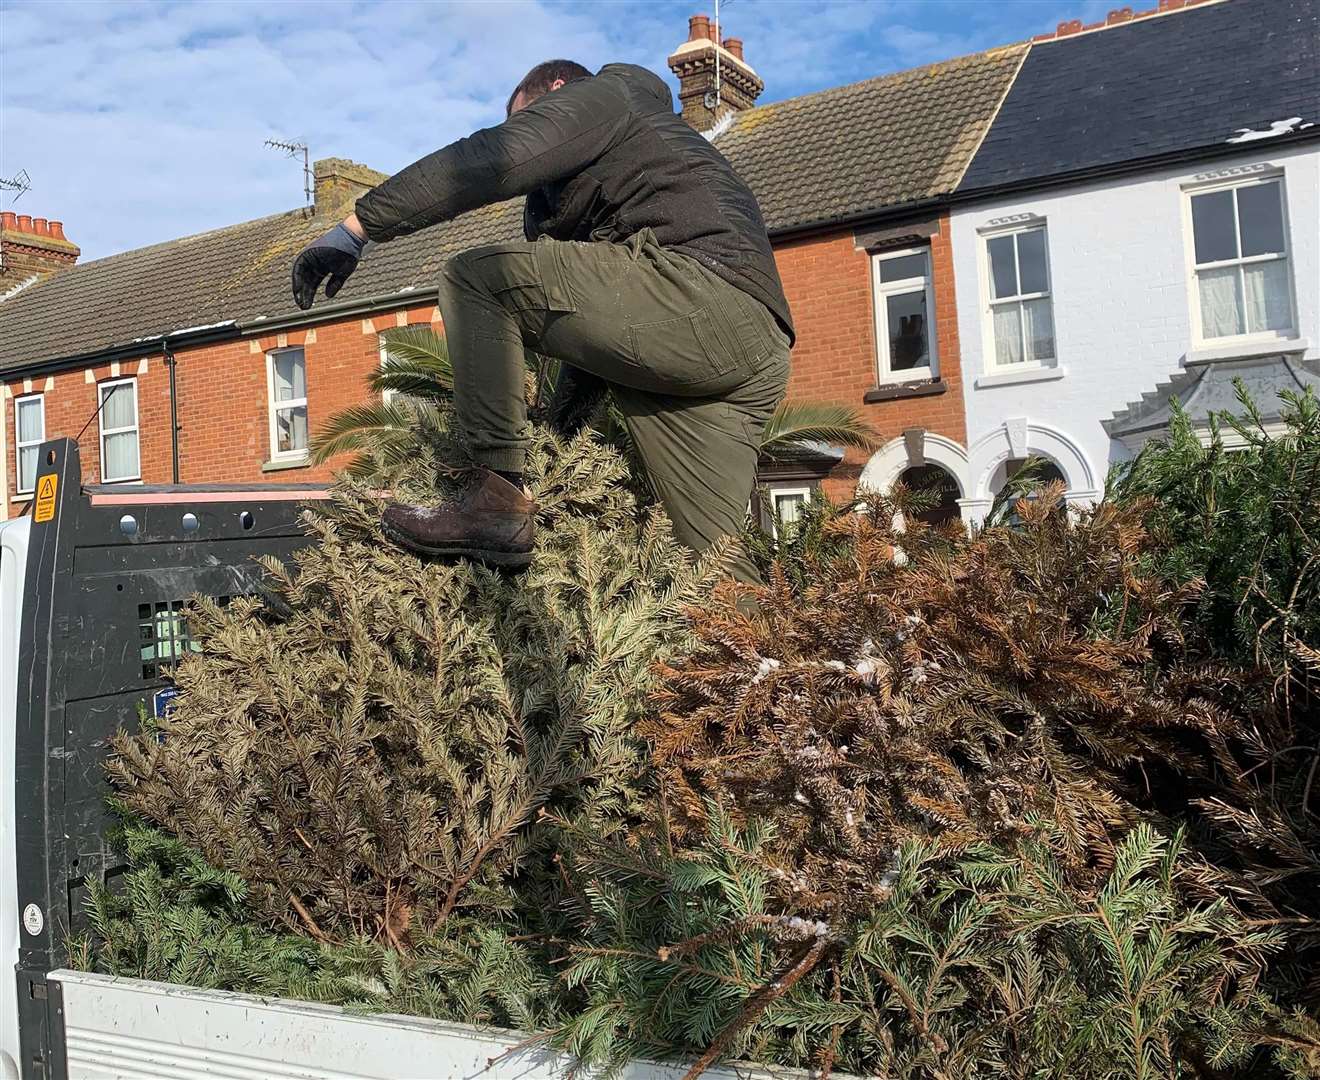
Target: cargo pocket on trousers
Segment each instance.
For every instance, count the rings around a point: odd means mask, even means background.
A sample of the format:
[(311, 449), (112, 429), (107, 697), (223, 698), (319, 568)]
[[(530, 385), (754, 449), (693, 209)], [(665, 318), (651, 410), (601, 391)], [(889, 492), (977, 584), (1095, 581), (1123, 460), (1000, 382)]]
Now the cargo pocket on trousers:
[(550, 240), (540, 240), (535, 243), (534, 252), (544, 291), (546, 310), (550, 312), (570, 313), (578, 311), (576, 302), (568, 285), (558, 247), (563, 242)]
[(678, 385), (695, 387), (728, 374), (736, 365), (736, 361), (721, 344), (708, 311), (703, 309), (691, 314), (656, 322), (636, 324), (630, 329), (632, 358), (638, 367), (655, 377)]

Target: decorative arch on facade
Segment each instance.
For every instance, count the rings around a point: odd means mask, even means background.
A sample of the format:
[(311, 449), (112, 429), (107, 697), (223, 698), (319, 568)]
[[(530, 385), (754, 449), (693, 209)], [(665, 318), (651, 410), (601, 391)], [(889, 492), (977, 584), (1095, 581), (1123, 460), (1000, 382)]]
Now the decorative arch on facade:
[(1093, 502), (1102, 494), (1102, 482), (1082, 446), (1062, 431), (1049, 425), (1032, 423), (1025, 418), (1010, 418), (975, 442), (969, 450), (969, 479), (968, 500), (981, 515), (988, 510), (996, 494), (991, 483), (1001, 465), (1012, 459), (1042, 456), (1054, 462), (1065, 477), (1067, 500), (1075, 505)]
[(858, 487), (877, 492), (886, 492), (907, 469), (924, 465), (938, 465), (951, 475), (958, 487), (961, 496), (968, 493), (968, 454), (959, 443), (941, 435), (914, 429), (887, 443), (868, 460), (859, 477)]

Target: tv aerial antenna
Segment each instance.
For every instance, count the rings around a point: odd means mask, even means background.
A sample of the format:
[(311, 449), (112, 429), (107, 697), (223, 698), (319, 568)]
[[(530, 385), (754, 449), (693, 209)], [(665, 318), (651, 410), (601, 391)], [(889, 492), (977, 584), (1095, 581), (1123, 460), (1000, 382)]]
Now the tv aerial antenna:
[(297, 141), (284, 141), (272, 139), (266, 139), (264, 146), (285, 152), (286, 157), (296, 158), (300, 153), (303, 161), (304, 191), (306, 204), (310, 207), (313, 203), (313, 191), (312, 174), (309, 162), (309, 148), (305, 142)]
[[(714, 0), (715, 52), (715, 67), (713, 88), (704, 94), (703, 105), (714, 114), (717, 121), (721, 99), (721, 53), (723, 36), (720, 17), (720, 0)], [(726, 7), (735, 0), (724, 0)]]
[(24, 193), (31, 189), (30, 177), (26, 171), (21, 169), (13, 178), (0, 177), (0, 189), (15, 192), (12, 202), (16, 202)]

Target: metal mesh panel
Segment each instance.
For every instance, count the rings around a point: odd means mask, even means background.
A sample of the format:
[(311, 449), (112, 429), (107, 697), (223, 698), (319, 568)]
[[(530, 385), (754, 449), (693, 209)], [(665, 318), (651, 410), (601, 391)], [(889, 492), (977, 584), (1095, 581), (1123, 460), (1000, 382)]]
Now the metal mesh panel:
[[(192, 639), (185, 616), (186, 599), (138, 604), (138, 636), (143, 680), (154, 680), (171, 676), (180, 661), (188, 654), (202, 651), (200, 644)], [(229, 601), (228, 595), (215, 598), (222, 605)]]

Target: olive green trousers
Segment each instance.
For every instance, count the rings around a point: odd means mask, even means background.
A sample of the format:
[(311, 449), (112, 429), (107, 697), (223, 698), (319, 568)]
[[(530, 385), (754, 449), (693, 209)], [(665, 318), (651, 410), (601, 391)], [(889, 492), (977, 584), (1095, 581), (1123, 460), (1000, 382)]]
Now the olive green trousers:
[[(789, 362), (788, 338), (768, 308), (689, 257), (659, 247), (648, 229), (624, 243), (539, 241), (494, 245), (465, 251), (447, 261), (440, 291), (440, 304), (454, 372), (456, 414), (474, 461), (497, 470), (522, 471), (530, 439), (525, 398), (525, 348), (560, 360), (605, 380), (680, 542), (700, 552), (722, 537), (739, 535), (754, 484), (760, 440), (766, 423), (783, 397)], [(757, 579), (751, 563), (739, 546), (729, 568), (741, 581)]]

